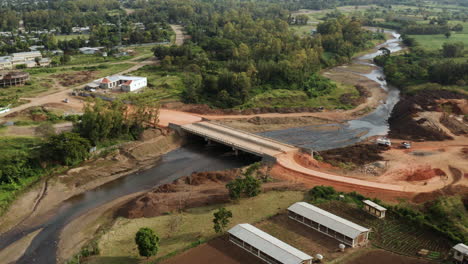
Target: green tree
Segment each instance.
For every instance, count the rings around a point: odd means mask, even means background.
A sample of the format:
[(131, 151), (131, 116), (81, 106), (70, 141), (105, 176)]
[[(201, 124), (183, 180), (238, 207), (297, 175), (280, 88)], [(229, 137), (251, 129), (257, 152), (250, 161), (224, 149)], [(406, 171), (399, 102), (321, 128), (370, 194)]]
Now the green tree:
[(241, 198), (244, 188), (244, 183), (243, 179), (239, 178), (238, 178), (234, 180), (225, 185), (228, 190), (230, 199), (235, 200), (237, 200)]
[(464, 55), (464, 44), (463, 42), (447, 43), (449, 42), (445, 43), (444, 42), (442, 52), (444, 57), (448, 58), (461, 57)]
[(451, 35), (452, 35), (450, 31), (447, 31), (444, 35), (447, 39), (451, 37)]
[(137, 245), (140, 256), (142, 256), (148, 258), (156, 255), (159, 249), (159, 237), (155, 234), (153, 230), (149, 228), (140, 228), (138, 232), (136, 233), (135, 238), (135, 242)]
[(258, 179), (252, 176), (249, 175), (244, 178), (244, 188), (243, 193), (248, 197), (254, 197), (258, 195), (261, 191), (261, 181)]
[(78, 164), (89, 157), (89, 152), (91, 145), (89, 141), (78, 134), (70, 132), (65, 132), (58, 135), (52, 136), (49, 139), (41, 148), (41, 153), (43, 160), (54, 162), (59, 162), (60, 164), (69, 166)]
[(213, 217), (213, 222), (214, 226), (213, 227), (216, 233), (223, 233), (225, 229), (229, 223), (231, 218), (233, 217), (232, 212), (223, 207), (219, 209), (218, 210), (218, 211), (213, 214), (214, 218)]

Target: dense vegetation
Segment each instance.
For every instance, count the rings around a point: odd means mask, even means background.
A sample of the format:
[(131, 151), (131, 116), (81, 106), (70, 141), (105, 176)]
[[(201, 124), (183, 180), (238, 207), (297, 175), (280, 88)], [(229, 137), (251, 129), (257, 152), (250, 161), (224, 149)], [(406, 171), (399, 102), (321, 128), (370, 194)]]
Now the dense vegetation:
[(404, 90), (412, 85), (423, 84), (428, 82), (432, 82), (444, 85), (455, 85), (460, 86), (463, 90), (468, 82), (468, 64), (467, 60), (457, 60), (457, 58), (463, 58), (465, 53), (464, 50), (464, 43), (460, 42), (444, 44), (443, 49), (439, 51), (428, 51), (418, 47), (416, 42), (408, 37), (406, 37), (405, 43), (416, 46), (411, 48), (410, 52), (397, 56), (383, 55), (375, 58), (374, 60), (378, 65), (383, 66), (386, 77), (389, 82)]
[[(192, 5), (186, 8), (192, 12), (180, 17), (175, 15), (183, 11), (168, 14), (169, 19), (184, 21), (191, 17), (186, 28), (192, 38), (190, 42), (180, 47), (156, 47), (155, 56), (162, 61), (162, 67), (167, 70), (184, 71), (186, 90), (182, 97), (186, 103), (205, 103), (215, 107), (228, 108), (245, 105), (253, 96), (274, 90), (282, 89), (305, 92), (310, 98), (328, 94), (334, 88), (328, 79), (315, 75), (322, 67), (348, 61), (355, 53), (372, 45), (371, 40), (384, 37), (380, 34), (363, 30), (358, 19), (349, 18), (339, 14), (318, 25), (316, 36), (299, 37), (289, 30), (288, 19), (288, 11), (275, 5), (259, 2), (234, 4), (227, 10), (225, 5), (196, 3), (197, 13)], [(162, 13), (173, 4), (162, 1), (161, 5), (146, 7), (147, 12)], [(329, 53), (327, 59), (323, 56), (325, 52)]]

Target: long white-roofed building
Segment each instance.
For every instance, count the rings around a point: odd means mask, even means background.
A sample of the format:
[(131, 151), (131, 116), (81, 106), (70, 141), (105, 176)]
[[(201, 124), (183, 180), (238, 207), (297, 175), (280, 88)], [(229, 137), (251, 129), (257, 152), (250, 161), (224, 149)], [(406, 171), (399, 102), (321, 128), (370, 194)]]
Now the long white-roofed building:
[(322, 209), (305, 202), (299, 202), (292, 205), (288, 208), (288, 216), (292, 219), (331, 237), (351, 247), (356, 247), (366, 245), (368, 241), (369, 229), (356, 224), (350, 221), (333, 214)]
[(229, 240), (233, 243), (268, 263), (275, 264), (311, 264), (313, 258), (307, 254), (266, 233), (259, 229), (249, 224), (238, 224), (229, 230)]

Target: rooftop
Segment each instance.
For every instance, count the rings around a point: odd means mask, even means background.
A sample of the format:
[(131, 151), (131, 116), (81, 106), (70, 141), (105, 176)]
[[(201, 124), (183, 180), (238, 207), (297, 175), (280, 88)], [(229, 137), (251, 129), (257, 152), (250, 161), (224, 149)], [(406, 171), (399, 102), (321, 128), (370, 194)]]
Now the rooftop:
[(387, 209), (369, 200), (365, 200), (362, 202), (380, 211), (386, 211)]
[(312, 257), (301, 251), (268, 234), (257, 228), (249, 224), (239, 224), (232, 228), (228, 232), (233, 235), (255, 247), (261, 251), (281, 262), (285, 264), (295, 264), (299, 263), (303, 261), (312, 259)]
[(456, 245), (452, 248), (455, 250), (461, 253), (468, 255), (468, 246), (462, 243), (460, 243)]
[(322, 209), (305, 202), (297, 202), (289, 207), (288, 210), (305, 217), (329, 228), (342, 234), (353, 239), (354, 239), (360, 234), (364, 232), (368, 232), (370, 230), (357, 224), (333, 214)]

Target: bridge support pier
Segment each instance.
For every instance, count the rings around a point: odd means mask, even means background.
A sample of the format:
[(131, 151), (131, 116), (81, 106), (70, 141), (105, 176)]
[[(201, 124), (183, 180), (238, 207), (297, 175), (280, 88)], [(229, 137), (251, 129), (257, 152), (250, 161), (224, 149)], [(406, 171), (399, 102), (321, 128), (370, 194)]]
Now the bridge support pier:
[(239, 155), (239, 150), (235, 148), (232, 148), (233, 152), (234, 150), (235, 156), (237, 156)]

